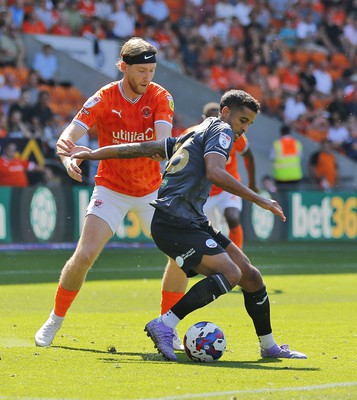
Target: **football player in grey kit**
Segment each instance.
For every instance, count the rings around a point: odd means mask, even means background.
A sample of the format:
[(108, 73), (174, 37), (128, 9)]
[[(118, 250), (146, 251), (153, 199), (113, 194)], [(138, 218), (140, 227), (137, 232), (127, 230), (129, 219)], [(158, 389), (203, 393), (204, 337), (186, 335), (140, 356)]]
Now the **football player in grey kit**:
[(158, 248), (175, 261), (188, 277), (200, 274), (206, 277), (195, 284), (168, 312), (146, 324), (145, 329), (159, 351), (168, 360), (177, 361), (173, 346), (173, 336), (176, 325), (189, 313), (212, 302), (238, 285), (242, 288), (246, 310), (252, 319), (260, 344), (261, 356), (265, 358), (308, 358), (304, 354), (289, 349), (287, 345), (279, 346), (274, 340), (271, 327), (269, 299), (263, 279), (258, 269), (253, 266), (248, 258), (239, 248), (220, 232), (213, 227), (203, 212), (203, 206), (209, 195), (212, 183), (231, 193), (250, 201), (273, 213), (285, 221), (285, 216), (279, 204), (274, 200), (264, 198), (239, 182), (224, 169), (232, 147), (233, 141), (246, 132), (255, 119), (260, 107), (259, 103), (246, 92), (239, 90), (230, 90), (223, 95), (220, 102), (220, 117), (207, 119), (184, 136), (172, 137), (159, 141), (110, 146), (95, 150), (80, 147), (69, 141), (63, 142), (61, 155), (84, 159), (128, 158), (161, 156), (169, 159), (157, 199), (151, 203), (155, 209), (151, 227), (152, 237)]

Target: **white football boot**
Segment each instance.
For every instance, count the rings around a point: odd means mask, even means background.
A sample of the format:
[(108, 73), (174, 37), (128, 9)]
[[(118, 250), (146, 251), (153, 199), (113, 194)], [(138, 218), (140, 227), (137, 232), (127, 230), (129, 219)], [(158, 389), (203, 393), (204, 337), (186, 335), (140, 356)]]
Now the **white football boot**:
[(64, 317), (59, 317), (55, 315), (53, 311), (52, 311), (49, 318), (37, 332), (35, 335), (35, 342), (37, 346), (42, 347), (46, 347), (50, 346), (57, 332), (61, 327)]

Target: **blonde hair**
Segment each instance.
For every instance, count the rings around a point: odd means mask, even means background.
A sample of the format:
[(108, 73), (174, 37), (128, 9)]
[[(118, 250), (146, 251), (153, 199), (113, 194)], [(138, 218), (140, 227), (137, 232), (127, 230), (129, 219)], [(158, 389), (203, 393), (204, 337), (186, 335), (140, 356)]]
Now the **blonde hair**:
[(157, 54), (158, 51), (156, 47), (151, 44), (143, 39), (139, 37), (133, 37), (123, 44), (120, 54), (120, 57), (116, 63), (116, 67), (120, 68), (120, 64), (123, 60), (123, 56), (133, 57), (141, 54), (145, 52), (151, 52)]

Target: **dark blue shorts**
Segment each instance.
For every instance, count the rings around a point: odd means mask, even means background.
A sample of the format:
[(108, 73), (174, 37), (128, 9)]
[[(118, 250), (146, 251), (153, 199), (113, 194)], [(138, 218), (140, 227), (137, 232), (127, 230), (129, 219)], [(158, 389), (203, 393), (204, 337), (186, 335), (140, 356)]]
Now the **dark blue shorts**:
[(175, 260), (178, 265), (185, 273), (189, 278), (198, 274), (191, 269), (199, 265), (204, 255), (215, 255), (225, 252), (226, 247), (231, 243), (231, 240), (225, 236), (208, 222), (200, 224), (190, 220), (180, 218), (158, 210), (155, 210), (151, 225), (151, 232), (154, 242), (160, 250), (168, 256)]

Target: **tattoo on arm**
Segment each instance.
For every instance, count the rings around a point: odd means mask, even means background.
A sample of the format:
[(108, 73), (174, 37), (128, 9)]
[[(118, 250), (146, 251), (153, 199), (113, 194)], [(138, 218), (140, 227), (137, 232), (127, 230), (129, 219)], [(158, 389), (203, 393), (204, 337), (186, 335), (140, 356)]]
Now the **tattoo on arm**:
[(150, 157), (157, 154), (164, 158), (166, 157), (165, 150), (165, 139), (161, 139), (163, 140), (156, 141), (136, 143), (132, 143), (124, 144), (117, 146), (117, 158), (129, 158), (146, 157)]

